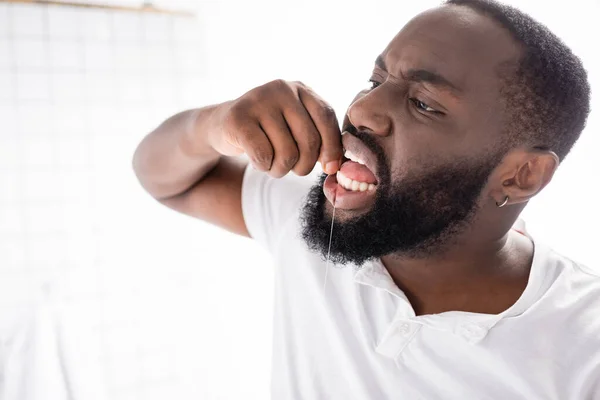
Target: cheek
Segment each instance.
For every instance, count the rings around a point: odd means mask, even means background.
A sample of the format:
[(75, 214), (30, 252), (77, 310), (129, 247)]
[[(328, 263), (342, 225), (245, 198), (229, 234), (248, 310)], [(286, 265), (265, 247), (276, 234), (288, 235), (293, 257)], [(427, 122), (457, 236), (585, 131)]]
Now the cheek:
[(434, 164), (440, 156), (436, 154), (431, 145), (425, 145), (417, 140), (408, 140), (405, 138), (398, 138), (393, 148), (389, 157), (389, 167), (392, 181), (403, 180), (406, 176), (421, 172), (428, 166)]
[(421, 164), (413, 158), (412, 161), (408, 160), (404, 161), (400, 160), (395, 161), (392, 165), (392, 168), (390, 172), (390, 182), (391, 186), (396, 187), (401, 187), (408, 182), (416, 179), (426, 173), (426, 168)]
[(403, 154), (408, 157), (424, 155), (428, 153), (438, 153), (437, 149), (441, 148), (444, 140), (452, 134), (441, 127), (439, 123), (431, 122), (424, 122), (416, 119), (409, 110), (405, 110), (402, 114), (399, 113), (393, 117), (393, 147), (399, 154)]

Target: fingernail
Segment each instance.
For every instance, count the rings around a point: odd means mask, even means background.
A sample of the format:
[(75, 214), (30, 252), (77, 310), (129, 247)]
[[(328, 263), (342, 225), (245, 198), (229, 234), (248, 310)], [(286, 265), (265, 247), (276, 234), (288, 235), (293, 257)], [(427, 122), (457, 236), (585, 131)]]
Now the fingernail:
[(339, 164), (338, 161), (331, 161), (327, 163), (325, 167), (325, 172), (330, 175), (336, 173)]

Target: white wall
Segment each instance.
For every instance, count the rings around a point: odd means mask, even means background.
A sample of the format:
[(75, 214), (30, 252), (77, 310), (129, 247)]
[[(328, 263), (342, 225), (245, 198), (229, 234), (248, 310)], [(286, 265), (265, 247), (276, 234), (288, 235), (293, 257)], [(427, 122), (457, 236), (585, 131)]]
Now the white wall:
[(203, 87), (207, 76), (203, 66), (203, 33), (197, 20), (180, 17), (0, 3), (0, 288), (2, 311), (29, 304), (42, 282), (51, 281), (49, 298), (58, 305), (60, 315), (69, 315), (90, 337), (91, 347), (65, 349), (69, 352), (89, 353), (84, 363), (72, 369), (85, 370), (93, 363), (99, 364), (110, 398), (182, 398), (211, 388), (225, 373), (218, 363), (196, 363), (198, 359), (210, 360), (220, 349), (210, 340), (218, 326), (210, 287), (202, 288), (211, 266), (201, 251), (210, 234), (202, 225), (166, 212), (140, 190), (131, 170), (131, 156), (138, 141), (170, 113), (206, 102)]
[[(196, 8), (198, 20), (50, 7), (0, 4), (0, 275), (3, 305), (10, 307), (26, 300), (39, 283), (51, 279), (55, 295), (73, 314), (82, 316), (96, 347), (91, 358), (102, 368), (110, 399), (144, 398), (268, 399), (271, 331), (271, 264), (268, 257), (251, 243), (160, 207), (139, 189), (130, 167), (131, 154), (140, 139), (163, 119), (181, 109), (230, 99), (275, 77), (304, 81), (333, 104), (341, 118), (355, 92), (366, 86), (374, 59), (406, 20), (438, 1), (305, 2), (293, 4), (225, 0), (216, 2), (156, 2), (170, 8)], [(524, 215), (532, 234), (576, 259), (600, 268), (600, 258), (593, 252), (600, 216), (594, 205), (599, 193), (593, 177), (599, 171), (592, 154), (598, 146), (599, 113), (594, 113), (581, 140), (558, 173), (553, 183), (531, 203)], [(595, 51), (600, 30), (595, 20), (600, 6), (592, 1), (576, 1), (568, 4), (519, 0), (518, 5), (550, 26), (580, 55), (588, 69), (594, 92), (592, 108), (598, 109), (600, 59)]]

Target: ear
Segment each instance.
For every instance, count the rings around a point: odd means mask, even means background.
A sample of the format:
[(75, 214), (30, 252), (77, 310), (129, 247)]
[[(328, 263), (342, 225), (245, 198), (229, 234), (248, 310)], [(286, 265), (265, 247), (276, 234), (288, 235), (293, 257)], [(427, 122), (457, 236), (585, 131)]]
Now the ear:
[(492, 198), (499, 204), (503, 203), (508, 195), (508, 205), (523, 203), (527, 202), (544, 188), (551, 180), (560, 163), (559, 157), (553, 152), (548, 150), (526, 149), (519, 149), (512, 151), (505, 157), (498, 170), (497, 179), (494, 180), (498, 183), (491, 192)]

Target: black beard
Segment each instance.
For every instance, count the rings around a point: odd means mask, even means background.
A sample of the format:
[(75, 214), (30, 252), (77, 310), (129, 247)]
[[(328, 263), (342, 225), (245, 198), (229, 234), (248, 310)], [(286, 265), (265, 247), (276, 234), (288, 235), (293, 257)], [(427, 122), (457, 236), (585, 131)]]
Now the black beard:
[[(418, 176), (408, 176), (400, 181), (389, 184), (389, 173), (381, 150), (359, 132), (358, 137), (380, 155), (379, 170), (383, 172), (372, 209), (366, 213), (350, 220), (334, 222), (330, 256), (330, 261), (341, 265), (351, 263), (360, 266), (369, 260), (394, 253), (403, 257), (420, 258), (441, 252), (473, 220), (478, 208), (478, 199), (492, 171), (499, 161), (498, 157), (490, 157), (484, 160), (459, 162), (437, 167), (426, 173)], [(323, 192), (323, 183), (327, 175), (323, 174), (311, 189), (301, 215), (302, 235), (310, 249), (321, 254), (324, 260), (328, 253), (331, 225), (331, 216), (325, 213), (326, 198)]]

